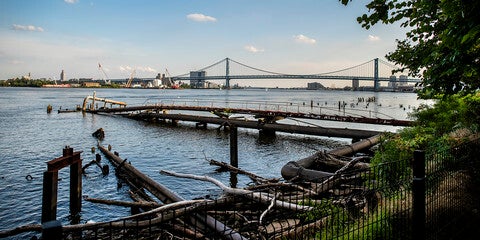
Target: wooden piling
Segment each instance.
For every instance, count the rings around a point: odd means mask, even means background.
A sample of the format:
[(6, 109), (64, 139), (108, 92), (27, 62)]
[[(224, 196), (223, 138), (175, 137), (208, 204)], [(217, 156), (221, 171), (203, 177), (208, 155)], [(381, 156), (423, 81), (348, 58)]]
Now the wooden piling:
[[(238, 129), (236, 126), (230, 125), (229, 130), (230, 128), (230, 165), (234, 166), (234, 167), (238, 168)], [(230, 172), (230, 184), (232, 188), (236, 188), (238, 181), (237, 177), (237, 173)]]
[(231, 124), (230, 129), (230, 164), (235, 167), (238, 168), (238, 130), (236, 126), (232, 126)]

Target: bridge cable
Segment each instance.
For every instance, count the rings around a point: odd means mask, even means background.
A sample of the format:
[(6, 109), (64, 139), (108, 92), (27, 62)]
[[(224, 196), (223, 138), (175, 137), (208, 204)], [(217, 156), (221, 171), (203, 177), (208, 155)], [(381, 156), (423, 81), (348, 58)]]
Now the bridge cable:
[(268, 73), (276, 75), (290, 75), (292, 74), (287, 74), (275, 72), (264, 70), (258, 68), (252, 67), (242, 63), (236, 61), (232, 59), (229, 60), (231, 61), (245, 67), (255, 70), (262, 72)]
[(329, 74), (336, 73), (349, 70), (359, 67), (361, 67), (362, 66), (370, 63), (374, 61), (373, 60), (369, 60), (371, 61), (368, 61), (364, 63), (360, 64), (347, 68), (339, 70), (323, 73), (313, 74), (310, 75), (325, 75)]

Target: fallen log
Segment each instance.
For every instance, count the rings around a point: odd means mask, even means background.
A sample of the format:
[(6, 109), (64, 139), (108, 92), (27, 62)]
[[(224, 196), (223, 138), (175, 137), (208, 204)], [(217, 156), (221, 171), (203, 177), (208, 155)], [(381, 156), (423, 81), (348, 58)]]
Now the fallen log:
[[(177, 173), (169, 171), (161, 170), (160, 172), (161, 174), (184, 178), (194, 179), (202, 181), (207, 181), (212, 183), (216, 185), (221, 188), (224, 192), (228, 194), (245, 196), (269, 205), (274, 197), (267, 193), (255, 192), (244, 189), (231, 188), (227, 186), (219, 181), (213, 178), (206, 176), (200, 176), (191, 174), (187, 174)], [(299, 205), (288, 202), (277, 200), (273, 200), (274, 204), (277, 208), (281, 208), (286, 209), (298, 211), (307, 211), (312, 209), (312, 207)]]
[(338, 183), (341, 178), (341, 174), (342, 174), (350, 168), (355, 165), (360, 161), (361, 157), (359, 157), (353, 159), (338, 170), (331, 176), (323, 181), (319, 184), (315, 184), (313, 187), (313, 191), (317, 194), (324, 192), (330, 189)]
[(276, 188), (280, 187), (283, 188), (289, 188), (294, 189), (301, 192), (314, 195), (316, 193), (311, 190), (303, 187), (302, 186), (290, 183), (280, 182), (276, 182), (278, 183), (268, 183), (252, 186), (247, 187), (246, 189), (251, 191), (259, 189)]
[[(116, 167), (122, 166), (120, 167), (124, 169), (126, 174), (129, 175), (132, 181), (138, 181), (140, 185), (145, 187), (151, 193), (161, 201), (166, 204), (185, 200), (164, 186), (154, 181), (150, 178), (129, 164), (126, 164), (124, 159), (121, 158), (104, 147), (98, 143), (98, 147)], [(226, 237), (226, 238), (235, 240), (240, 239), (246, 239), (241, 235), (230, 228), (224, 224), (216, 220), (212, 217), (208, 215), (204, 215), (194, 214), (194, 218), (191, 222), (198, 223), (202, 223)]]
[(101, 140), (103, 140), (105, 136), (105, 132), (104, 132), (103, 128), (101, 128), (97, 129), (93, 134), (92, 132), (92, 136), (97, 138)]
[(209, 161), (210, 165), (215, 165), (228, 170), (231, 172), (236, 173), (242, 174), (247, 176), (254, 181), (261, 184), (264, 183), (274, 182), (278, 182), (278, 179), (267, 179), (250, 172), (249, 172), (233, 166), (229, 164), (224, 162), (221, 162), (211, 159), (207, 161)]
[(33, 224), (29, 225), (26, 225), (22, 226), (7, 230), (0, 231), (0, 238), (4, 238), (16, 235), (21, 233), (28, 232), (41, 232), (42, 230), (42, 225), (40, 224)]
[[(333, 174), (329, 172), (309, 169), (310, 167), (314, 166), (316, 162), (320, 160), (325, 154), (316, 152), (317, 153), (308, 157), (295, 161), (288, 162), (287, 164), (282, 167), (281, 172), (282, 177), (286, 180), (297, 180), (299, 179), (309, 181), (320, 181), (327, 177), (331, 177)], [(327, 154), (338, 156), (344, 156), (352, 154), (361, 150), (372, 146), (378, 143), (383, 135), (379, 134), (374, 136), (352, 144), (339, 148), (327, 152)], [(360, 168), (366, 168), (367, 166), (363, 164), (359, 165)], [(335, 161), (336, 163), (340, 163), (340, 161)]]
[(88, 201), (94, 203), (98, 203), (107, 205), (111, 205), (127, 207), (133, 207), (150, 208), (154, 208), (159, 207), (164, 205), (154, 202), (147, 202), (143, 201), (137, 202), (128, 202), (115, 200), (111, 200), (94, 198), (84, 197), (83, 200)]
[(133, 182), (137, 186), (136, 182), (139, 182), (138, 186), (141, 186), (145, 188), (149, 191), (162, 202), (166, 204), (174, 202), (183, 200), (183, 199), (164, 186), (154, 181), (150, 178), (126, 162), (121, 158), (105, 148), (102, 145), (98, 144), (98, 148), (102, 151), (116, 168), (121, 167), (126, 175), (129, 176), (129, 180)]

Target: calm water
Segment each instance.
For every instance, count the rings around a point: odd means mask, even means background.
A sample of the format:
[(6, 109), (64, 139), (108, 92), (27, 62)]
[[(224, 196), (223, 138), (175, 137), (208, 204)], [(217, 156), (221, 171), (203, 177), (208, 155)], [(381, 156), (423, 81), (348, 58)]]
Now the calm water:
[[(26, 224), (41, 223), (42, 173), (46, 170), (45, 162), (62, 155), (62, 149), (67, 145), (80, 152), (85, 164), (96, 157), (91, 151), (97, 140), (90, 135), (99, 128), (104, 128), (106, 135), (103, 144), (110, 145), (133, 165), (152, 178), (170, 188), (184, 198), (192, 198), (220, 194), (218, 188), (209, 183), (163, 176), (158, 173), (160, 169), (212, 176), (228, 184), (229, 173), (215, 173), (216, 167), (208, 164), (205, 158), (229, 162), (229, 141), (227, 133), (214, 131), (215, 126), (210, 126), (208, 131), (194, 129), (192, 125), (182, 124), (177, 128), (135, 121), (119, 117), (76, 113), (56, 113), (59, 108), (72, 108), (81, 103), (86, 96), (96, 91), (97, 96), (126, 102), (131, 106), (164, 99), (231, 100), (290, 103), (308, 106), (312, 100), (317, 106), (324, 106), (323, 112), (332, 111), (336, 114), (344, 114), (337, 109), (338, 101), (347, 102), (347, 113), (351, 107), (373, 117), (389, 116), (399, 119), (406, 119), (409, 112), (421, 103), (413, 93), (344, 92), (340, 91), (234, 90), (227, 91), (211, 90), (100, 89), (50, 89), (28, 88), (0, 88), (0, 231)], [(260, 140), (256, 130), (239, 129), (239, 167), (266, 177), (279, 177), (281, 167), (287, 162), (308, 156), (321, 149), (328, 149), (349, 143), (349, 139), (326, 138), (278, 133), (276, 139)], [(130, 201), (126, 185), (120, 187), (111, 167), (112, 173), (104, 177), (98, 168), (91, 166), (83, 179), (83, 195), (96, 198)], [(128, 208), (108, 206), (83, 202), (81, 217), (81, 222), (110, 220), (130, 213)], [(60, 172), (59, 191), (57, 217), (64, 224), (69, 224), (68, 213), (68, 168)], [(347, 127), (392, 131), (397, 129), (392, 127), (316, 122), (315, 124), (324, 126)], [(356, 105), (357, 98), (376, 97), (377, 102), (367, 105), (363, 102)], [(249, 179), (239, 176), (239, 187), (249, 184)], [(50, 114), (45, 113), (48, 104), (53, 106), (54, 111)], [(26, 175), (31, 175), (33, 180), (26, 180)], [(303, 124), (289, 119), (291, 123)], [(109, 164), (105, 158), (102, 164)]]

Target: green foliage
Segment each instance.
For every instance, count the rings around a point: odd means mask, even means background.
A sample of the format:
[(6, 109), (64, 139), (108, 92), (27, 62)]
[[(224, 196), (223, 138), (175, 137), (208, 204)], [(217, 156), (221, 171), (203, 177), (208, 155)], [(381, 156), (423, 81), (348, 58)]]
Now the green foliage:
[[(380, 22), (386, 24), (400, 22), (401, 26), (409, 30), (404, 40), (398, 40), (396, 50), (387, 54), (386, 58), (400, 65), (399, 71), (408, 70), (410, 76), (422, 78), (423, 91), (419, 94), (426, 99), (440, 93), (448, 95), (463, 91), (468, 92), (476, 91), (480, 86), (480, 19), (477, 15), (480, 11), (480, 1), (450, 0), (438, 0), (434, 1), (420, 0), (372, 0), (366, 5), (369, 13), (361, 16), (357, 19), (362, 26), (367, 29)], [(347, 5), (351, 0), (338, 0), (343, 4)]]
[(346, 210), (338, 206), (333, 204), (331, 200), (324, 200), (318, 201), (307, 201), (302, 203), (302, 205), (307, 205), (313, 207), (313, 210), (297, 215), (301, 220), (305, 222), (311, 222), (325, 218), (325, 225), (326, 227), (322, 228), (321, 232), (316, 233), (315, 239), (329, 239), (324, 236), (329, 236), (329, 238), (335, 234), (342, 231), (348, 227), (348, 223), (350, 219)]
[(298, 216), (302, 221), (307, 222), (318, 220), (324, 217), (333, 215), (343, 211), (342, 209), (337, 206), (336, 206), (329, 200), (315, 201), (311, 201), (307, 200), (306, 202), (301, 203), (301, 205), (309, 206), (313, 207), (313, 210), (303, 213), (299, 214), (299, 216)]
[(387, 235), (390, 239), (394, 239), (395, 236), (399, 234), (393, 234), (393, 228), (391, 222), (392, 219), (388, 210), (383, 210), (378, 212), (374, 212), (367, 218), (363, 220), (362, 219), (358, 220), (360, 223), (356, 222), (352, 223), (347, 235), (337, 239), (345, 239), (368, 240), (383, 240)]
[(51, 84), (55, 83), (53, 81), (43, 80), (32, 80), (23, 78), (20, 78), (16, 79), (12, 79), (1, 81), (0, 82), (0, 86), (3, 87), (40, 87), (46, 84)]
[(414, 151), (419, 149), (434, 153), (437, 152), (448, 152), (449, 149), (471, 133), (478, 132), (479, 128), (480, 114), (480, 93), (474, 93), (470, 94), (462, 95), (457, 94), (444, 96), (437, 101), (433, 106), (424, 106), (411, 115), (417, 121), (415, 126), (403, 129), (396, 135), (390, 135), (382, 142), (379, 149), (375, 154), (371, 161), (373, 174), (378, 183), (383, 184), (385, 192), (393, 194), (410, 178), (411, 174), (410, 162)]
[(319, 203), (318, 201), (314, 202), (312, 201), (304, 202), (303, 205), (308, 205), (313, 207), (313, 210), (306, 213), (299, 214), (300, 219), (309, 223), (326, 217), (325, 224), (321, 231), (315, 234), (314, 239), (366, 239), (370, 240), (383, 239), (384, 236), (393, 236), (391, 223), (391, 218), (387, 209), (379, 210), (374, 211), (365, 218), (361, 218), (357, 220), (353, 220), (349, 215), (346, 209), (333, 204), (330, 200), (324, 200)]
[(415, 148), (411, 146), (417, 144), (416, 140), (412, 139), (412, 141), (403, 141), (401, 137), (397, 135), (398, 136), (393, 136), (382, 142), (380, 149), (376, 151), (374, 156), (371, 160), (372, 170), (372, 176), (374, 176), (377, 185), (382, 186), (382, 190), (388, 195), (395, 194), (395, 192), (401, 188), (404, 181), (400, 181), (406, 179), (410, 176), (411, 169), (408, 163)]
[(431, 107), (425, 106), (420, 110), (413, 113), (412, 117), (416, 120), (417, 128), (422, 128), (431, 129), (432, 133), (435, 137), (441, 137), (449, 133), (458, 129), (468, 129), (473, 132), (477, 132), (479, 128), (480, 118), (480, 93), (472, 93), (463, 95), (458, 94), (452, 95), (445, 95), (440, 99)]

